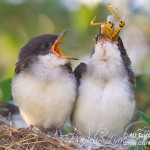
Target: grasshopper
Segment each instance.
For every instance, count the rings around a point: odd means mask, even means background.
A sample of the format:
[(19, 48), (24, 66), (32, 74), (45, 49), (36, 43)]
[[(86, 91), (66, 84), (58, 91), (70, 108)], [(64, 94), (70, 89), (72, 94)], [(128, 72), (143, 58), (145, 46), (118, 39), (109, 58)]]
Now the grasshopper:
[[(90, 26), (93, 26), (102, 25), (99, 30), (99, 34), (105, 35), (108, 38), (112, 41), (117, 42), (118, 36), (120, 31), (125, 24), (124, 19), (125, 21), (126, 16), (124, 16), (121, 18), (119, 17), (112, 6), (113, 5), (108, 5), (107, 8), (112, 14), (107, 17), (107, 22), (95, 22), (96, 16), (94, 18), (90, 23)], [(115, 29), (114, 24), (113, 22), (115, 16), (115, 19), (119, 21), (120, 22), (118, 27), (116, 28)]]

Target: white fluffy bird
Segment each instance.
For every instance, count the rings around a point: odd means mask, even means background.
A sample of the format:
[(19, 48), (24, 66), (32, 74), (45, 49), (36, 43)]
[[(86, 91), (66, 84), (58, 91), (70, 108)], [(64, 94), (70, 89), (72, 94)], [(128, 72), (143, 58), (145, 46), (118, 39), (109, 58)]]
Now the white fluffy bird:
[(22, 47), (19, 55), (19, 59), (16, 65), (15, 74), (12, 83), (12, 94), (15, 101), (20, 110), (22, 116), (28, 125), (32, 125), (41, 129), (48, 129), (51, 131), (58, 129), (63, 126), (66, 120), (70, 118), (71, 113), (75, 103), (76, 97), (77, 86), (75, 77), (72, 70), (70, 63), (68, 63), (68, 59), (76, 59), (71, 57), (64, 55), (60, 50), (59, 46), (64, 37), (68, 30), (64, 30), (61, 34), (57, 35), (51, 34), (46, 34), (35, 37), (28, 41), (28, 43), (23, 47)]
[[(133, 115), (135, 106), (134, 95), (134, 75), (130, 67), (131, 62), (127, 54), (120, 37), (118, 39), (118, 44), (117, 44), (106, 37), (100, 34), (99, 34), (97, 38), (97, 43), (95, 46), (94, 51), (88, 63), (81, 63), (75, 70), (75, 75), (79, 84), (77, 101), (72, 118), (72, 122), (73, 126), (77, 129), (77, 132), (83, 135), (91, 137), (97, 137), (104, 136), (108, 137), (115, 136), (120, 136), (123, 132), (125, 127), (131, 119)], [(100, 133), (104, 131), (106, 133)]]

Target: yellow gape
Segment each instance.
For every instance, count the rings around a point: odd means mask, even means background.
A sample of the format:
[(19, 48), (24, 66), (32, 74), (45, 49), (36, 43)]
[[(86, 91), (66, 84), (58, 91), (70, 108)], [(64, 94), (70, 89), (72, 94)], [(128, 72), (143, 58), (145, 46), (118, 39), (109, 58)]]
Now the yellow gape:
[[(124, 19), (125, 19), (125, 15), (121, 20), (111, 5), (108, 5), (107, 8), (112, 14), (111, 16), (110, 14), (107, 18), (107, 22), (94, 22), (96, 18), (96, 15), (94, 18), (90, 23), (90, 26), (102, 25), (99, 31), (100, 34), (104, 35), (110, 39), (111, 40), (115, 42), (117, 42), (118, 36), (119, 33), (121, 29), (125, 24)], [(115, 17), (117, 21), (118, 20), (120, 22), (119, 26), (115, 29), (113, 22), (112, 23), (113, 17)]]

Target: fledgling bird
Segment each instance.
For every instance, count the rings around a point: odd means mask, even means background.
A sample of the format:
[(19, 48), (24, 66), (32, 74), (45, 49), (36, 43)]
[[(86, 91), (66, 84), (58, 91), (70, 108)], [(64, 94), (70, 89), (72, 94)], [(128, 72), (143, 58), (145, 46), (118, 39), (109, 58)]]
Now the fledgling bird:
[[(131, 69), (130, 65), (131, 63), (129, 58), (123, 45), (122, 41), (120, 37), (118, 39), (118, 44), (115, 42), (109, 39), (105, 36), (100, 33), (97, 38), (97, 42), (95, 45), (93, 53), (88, 63), (80, 63), (76, 68), (74, 72), (77, 79), (79, 85), (78, 90), (78, 95), (77, 100), (72, 118), (72, 122), (73, 126), (77, 129), (77, 132), (90, 137), (96, 137), (107, 136), (105, 137), (120, 136), (123, 132), (125, 127), (131, 119), (133, 115), (135, 106), (134, 95), (134, 75)], [(106, 133), (100, 133), (104, 131)]]
[(20, 110), (22, 116), (28, 125), (32, 125), (42, 130), (45, 129), (49, 129), (50, 131), (54, 131), (62, 127), (66, 120), (69, 119), (76, 99), (77, 83), (73, 72), (72, 71), (71, 65), (68, 61), (68, 59), (76, 59), (69, 56), (65, 56), (60, 49), (60, 44), (66, 34), (68, 30), (66, 29), (61, 33), (57, 35), (53, 34), (45, 34), (35, 37), (28, 41), (26, 45), (21, 48), (15, 70), (15, 75), (12, 81), (12, 96)]

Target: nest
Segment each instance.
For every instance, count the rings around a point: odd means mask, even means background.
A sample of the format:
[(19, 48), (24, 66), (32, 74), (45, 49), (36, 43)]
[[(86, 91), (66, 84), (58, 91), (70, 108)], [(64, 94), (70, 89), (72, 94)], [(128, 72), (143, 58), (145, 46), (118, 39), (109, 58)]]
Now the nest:
[(0, 150), (4, 150), (2, 149), (9, 150), (54, 150), (76, 150), (76, 149), (71, 142), (63, 140), (61, 137), (57, 138), (50, 135), (45, 134), (39, 131), (38, 129), (34, 128), (17, 128), (12, 125), (6, 120), (2, 117), (0, 115)]
[(131, 146), (129, 145), (125, 145), (122, 143), (129, 141), (127, 142), (132, 142), (133, 138), (132, 140), (128, 138), (126, 139), (121, 139), (122, 142), (112, 141), (109, 139), (103, 139), (104, 141), (103, 143), (101, 138), (100, 140), (99, 140), (83, 136), (79, 136), (74, 134), (75, 133), (70, 134), (57, 136), (52, 134), (53, 133), (44, 133), (42, 132), (38, 129), (33, 127), (23, 128), (17, 128), (4, 118), (0, 115), (0, 150), (4, 150), (2, 149), (9, 150), (78, 150), (122, 150), (126, 149)]

